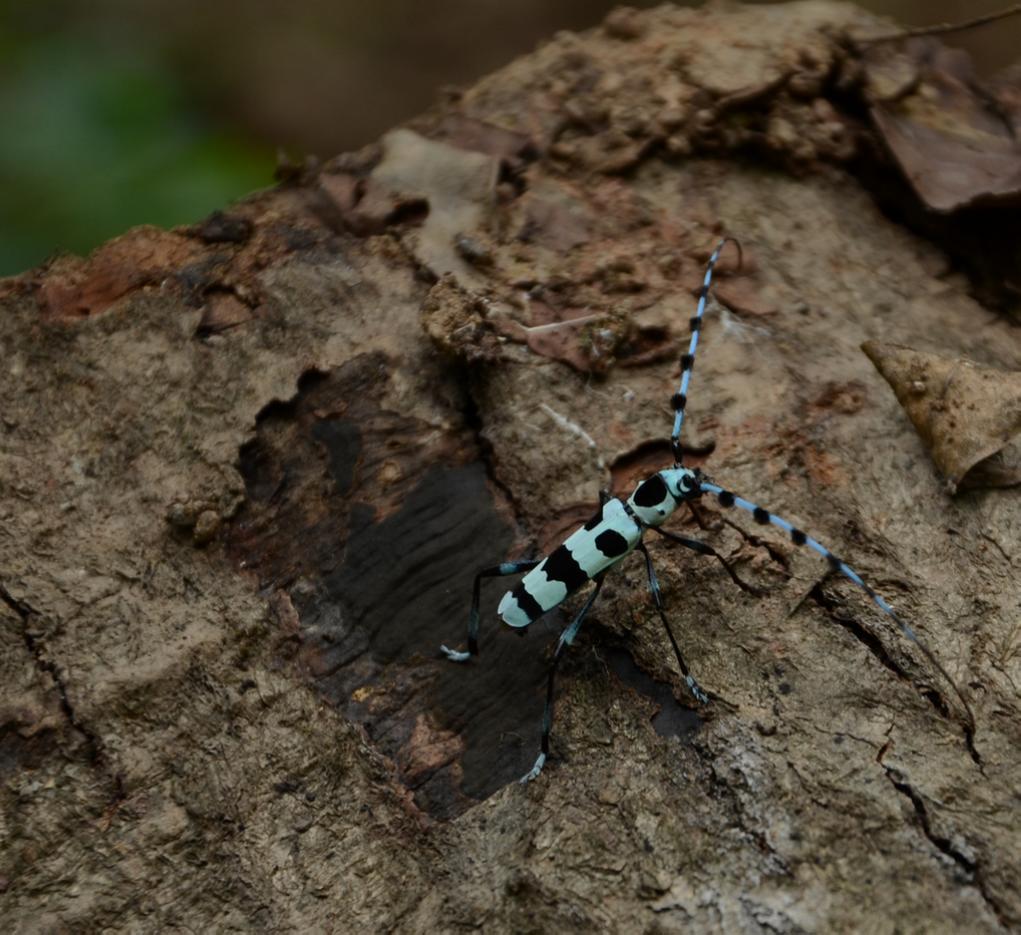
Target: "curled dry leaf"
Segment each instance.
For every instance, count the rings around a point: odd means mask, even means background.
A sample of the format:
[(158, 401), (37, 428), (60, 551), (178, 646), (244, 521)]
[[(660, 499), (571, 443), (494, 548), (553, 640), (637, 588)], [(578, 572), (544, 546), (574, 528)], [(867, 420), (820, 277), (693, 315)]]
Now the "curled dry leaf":
[(1006, 486), (1021, 483), (1021, 373), (983, 367), (966, 360), (921, 352), (899, 345), (868, 341), (861, 347), (891, 386), (946, 480), (949, 492), (954, 493), (959, 487)]
[(580, 245), (588, 243), (592, 240), (599, 220), (590, 204), (576, 191), (560, 179), (537, 178), (518, 201), (516, 212), (516, 237), (523, 242), (534, 243), (563, 254)]

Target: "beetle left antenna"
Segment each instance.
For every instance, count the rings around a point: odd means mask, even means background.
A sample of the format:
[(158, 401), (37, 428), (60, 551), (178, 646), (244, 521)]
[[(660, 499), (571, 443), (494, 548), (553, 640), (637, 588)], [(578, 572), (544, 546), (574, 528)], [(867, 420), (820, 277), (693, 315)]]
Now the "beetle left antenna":
[(720, 240), (708, 261), (695, 315), (690, 320), (691, 335), (688, 351), (680, 359), (682, 374), (679, 388), (672, 398), (671, 402), (676, 414), (671, 435), (671, 444), (675, 460), (675, 466), (680, 467), (682, 460), (680, 437), (691, 375), (709, 289), (714, 269), (723, 248), (729, 242), (734, 243), (738, 251), (738, 270), (743, 264), (743, 252), (740, 244), (735, 238), (725, 237)]
[(763, 526), (769, 524), (784, 530), (795, 545), (809, 548), (825, 558), (831, 568), (863, 589), (873, 602), (897, 624), (904, 637), (914, 643), (929, 662), (954, 690), (967, 715), (971, 732), (975, 730), (974, 714), (960, 688), (929, 648), (922, 642), (912, 628), (899, 617), (887, 601), (867, 584), (852, 568), (823, 545), (784, 519), (753, 503), (715, 484), (703, 481), (699, 486), (700, 491), (715, 496), (720, 506), (727, 508), (735, 506), (752, 513), (755, 521)]

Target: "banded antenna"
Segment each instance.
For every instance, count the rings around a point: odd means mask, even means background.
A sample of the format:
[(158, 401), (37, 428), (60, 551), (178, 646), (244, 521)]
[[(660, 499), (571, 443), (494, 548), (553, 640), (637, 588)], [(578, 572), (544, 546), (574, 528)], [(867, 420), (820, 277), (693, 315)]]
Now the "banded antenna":
[(823, 545), (786, 520), (755, 504), (715, 484), (703, 481), (698, 485), (701, 492), (715, 496), (720, 506), (727, 508), (735, 506), (752, 514), (756, 523), (775, 526), (787, 533), (793, 544), (811, 549), (824, 558), (832, 570), (842, 575), (864, 590), (871, 600), (897, 624), (904, 637), (914, 643), (929, 662), (953, 689), (967, 713), (971, 733), (975, 731), (975, 721), (973, 712), (961, 689), (932, 652), (919, 638), (913, 629), (899, 617), (889, 603), (860, 577), (857, 572)]
[(743, 250), (737, 239), (730, 237), (725, 237), (719, 241), (708, 261), (704, 279), (700, 292), (696, 313), (690, 320), (691, 336), (688, 351), (681, 358), (681, 381), (678, 391), (672, 398), (671, 402), (676, 414), (671, 435), (671, 444), (675, 460), (675, 466), (680, 467), (682, 463), (680, 437), (690, 380), (709, 289), (715, 267), (724, 246), (729, 242), (734, 243), (738, 251), (738, 270), (743, 266)]

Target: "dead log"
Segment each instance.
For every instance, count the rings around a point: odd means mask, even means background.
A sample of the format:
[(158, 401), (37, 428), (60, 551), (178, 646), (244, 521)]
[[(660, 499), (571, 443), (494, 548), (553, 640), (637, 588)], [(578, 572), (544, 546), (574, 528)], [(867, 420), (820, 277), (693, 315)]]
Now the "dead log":
[[(1018, 289), (1016, 82), (977, 88), (964, 62), (931, 41), (867, 43), (890, 28), (847, 4), (619, 10), (590, 34), (562, 36), (363, 151), (304, 169), (188, 230), (133, 230), (84, 259), (66, 256), (1, 284), (0, 519), (2, 830), (0, 909), (8, 931), (268, 928), (277, 931), (996, 931), (1021, 926), (1018, 720), (1021, 503), (1016, 486), (950, 494), (897, 400), (859, 347), (874, 338), (1008, 372), (1021, 366), (1010, 310)], [(515, 783), (535, 756), (546, 667), (562, 613), (518, 640), (492, 616), (501, 585), (487, 586), (481, 660), (466, 668), (442, 663), (436, 647), (462, 638), (474, 568), (508, 557), (546, 552), (592, 512), (601, 486), (626, 495), (640, 477), (669, 464), (670, 399), (705, 256), (723, 231), (742, 239), (746, 264), (723, 263), (688, 404), (688, 463), (792, 520), (845, 557), (907, 618), (952, 675), (976, 716), (970, 724), (951, 688), (862, 594), (769, 530), (735, 528), (707, 501), (700, 534), (771, 592), (760, 600), (736, 590), (718, 565), (653, 544), (673, 624), (712, 703), (697, 708), (685, 693), (635, 560), (616, 571), (562, 670), (552, 764), (535, 784)], [(961, 138), (984, 140), (969, 163)]]

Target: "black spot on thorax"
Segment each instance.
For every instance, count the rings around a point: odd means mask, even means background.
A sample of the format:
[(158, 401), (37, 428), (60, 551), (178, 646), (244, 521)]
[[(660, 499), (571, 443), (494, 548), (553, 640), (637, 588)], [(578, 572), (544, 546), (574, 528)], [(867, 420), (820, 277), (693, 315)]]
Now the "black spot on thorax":
[(667, 487), (661, 475), (655, 474), (640, 485), (633, 496), (635, 504), (642, 507), (654, 507), (662, 503), (668, 495)]

